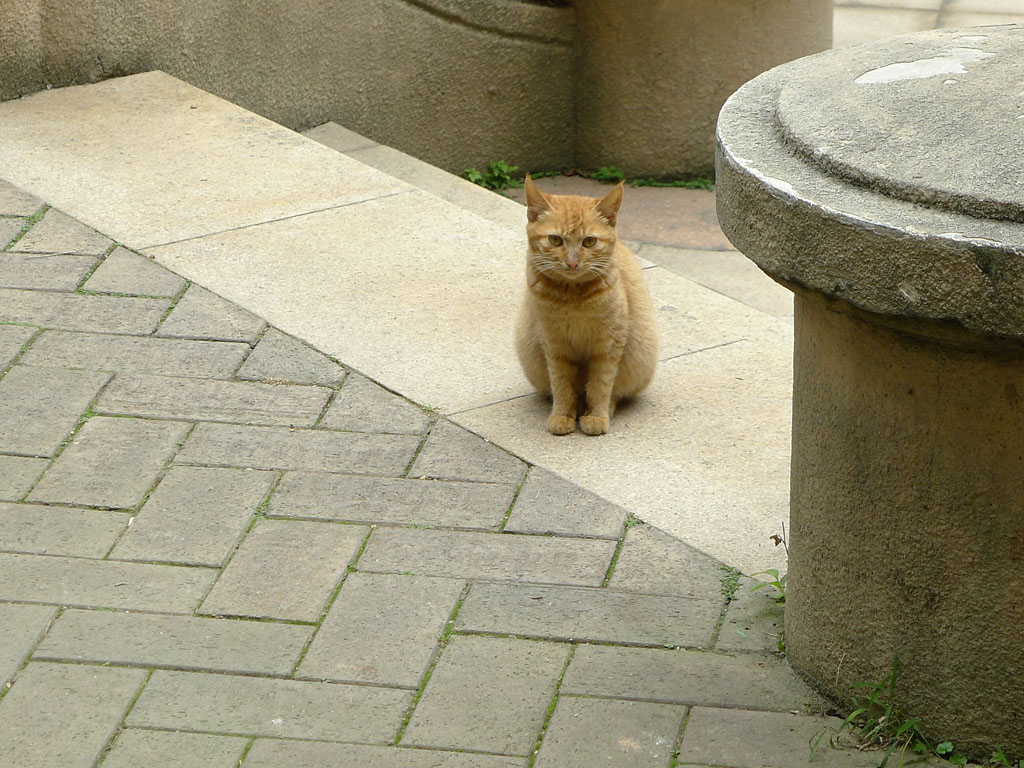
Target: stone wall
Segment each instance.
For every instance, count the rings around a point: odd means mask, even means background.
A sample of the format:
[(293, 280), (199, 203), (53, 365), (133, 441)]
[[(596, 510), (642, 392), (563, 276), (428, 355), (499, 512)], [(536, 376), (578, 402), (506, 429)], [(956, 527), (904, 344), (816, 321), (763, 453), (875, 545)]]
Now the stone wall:
[[(710, 175), (713, 158), (713, 126), (721, 103), (744, 79), (776, 64), (829, 46), (831, 0), (660, 0), (652, 5), (626, 0), (578, 0), (576, 10), (562, 0), (132, 0), (0, 0), (0, 101), (39, 90), (159, 69), (298, 131), (330, 120), (455, 173), (499, 158), (532, 170), (616, 164), (632, 175)], [(625, 13), (595, 14), (605, 6), (627, 8)], [(623, 24), (603, 31), (609, 19)], [(656, 31), (654, 45), (646, 44), (650, 31)]]
[(454, 172), (503, 157), (538, 169), (571, 165), (574, 139), (573, 80), (575, 32), (572, 9), (498, 0), (352, 0), (133, 0), (3, 0), (0, 4), (0, 101), (45, 88), (91, 82), (108, 76), (160, 69), (298, 131), (331, 120)]

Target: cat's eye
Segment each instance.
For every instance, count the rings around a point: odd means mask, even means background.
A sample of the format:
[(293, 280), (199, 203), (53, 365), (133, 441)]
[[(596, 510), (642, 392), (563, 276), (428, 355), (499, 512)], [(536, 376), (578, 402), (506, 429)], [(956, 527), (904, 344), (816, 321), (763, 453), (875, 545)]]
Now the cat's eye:
[(597, 242), (597, 238), (594, 236), (586, 236), (582, 241), (582, 245), (589, 248), (594, 246)]
[(551, 245), (556, 246), (560, 246), (563, 242), (561, 237), (553, 234), (548, 236), (548, 241)]

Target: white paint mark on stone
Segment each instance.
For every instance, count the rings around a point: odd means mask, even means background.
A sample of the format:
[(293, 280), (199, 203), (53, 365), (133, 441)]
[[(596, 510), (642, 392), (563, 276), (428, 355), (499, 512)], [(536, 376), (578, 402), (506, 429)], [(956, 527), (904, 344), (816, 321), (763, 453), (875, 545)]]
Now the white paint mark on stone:
[(1000, 241), (981, 236), (971, 236), (956, 232), (940, 233), (937, 237), (946, 238), (961, 243), (982, 246), (988, 246), (993, 244), (1002, 245)]
[(945, 74), (963, 74), (967, 72), (965, 64), (979, 61), (996, 55), (975, 48), (955, 47), (937, 56), (910, 62), (902, 62), (888, 65), (866, 72), (854, 81), (858, 84), (883, 84), (915, 79), (922, 79)]
[(966, 43), (979, 43), (989, 39), (989, 36), (985, 35), (964, 35), (953, 38), (953, 42)]
[(909, 301), (912, 303), (918, 302), (920, 298), (920, 294), (916, 288), (908, 281), (904, 281), (900, 285), (898, 289), (901, 294)]
[(767, 186), (774, 188), (789, 197), (797, 198), (798, 196), (794, 188), (787, 182), (767, 176), (746, 163), (746, 170)]
[(943, 84), (946, 85), (957, 84), (955, 83), (959, 82), (953, 79), (946, 79)]

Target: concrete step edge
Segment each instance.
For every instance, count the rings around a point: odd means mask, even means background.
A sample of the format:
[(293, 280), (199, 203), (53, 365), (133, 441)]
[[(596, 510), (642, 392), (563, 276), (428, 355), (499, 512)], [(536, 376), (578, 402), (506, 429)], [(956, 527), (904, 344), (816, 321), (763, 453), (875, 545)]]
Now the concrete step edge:
[(303, 135), (365, 164), (429, 193), (491, 222), (517, 232), (522, 230), (526, 223), (525, 208), (517, 202), (391, 147), (374, 141), (334, 122), (329, 122), (303, 132)]

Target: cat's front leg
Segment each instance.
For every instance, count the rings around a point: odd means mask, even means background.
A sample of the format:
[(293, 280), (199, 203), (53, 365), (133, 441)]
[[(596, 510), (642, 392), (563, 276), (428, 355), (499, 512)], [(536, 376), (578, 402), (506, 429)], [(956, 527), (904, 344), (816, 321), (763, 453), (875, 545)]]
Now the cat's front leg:
[(577, 366), (564, 357), (552, 353), (547, 360), (553, 405), (547, 424), (549, 430), (552, 434), (561, 435), (572, 433), (575, 429), (577, 411), (576, 396), (573, 383), (577, 375)]
[(608, 432), (611, 414), (615, 405), (611, 402), (613, 385), (616, 377), (621, 356), (621, 348), (608, 354), (592, 357), (588, 366), (588, 380), (586, 386), (586, 411), (580, 419), (580, 425), (583, 432), (589, 435), (600, 435)]

